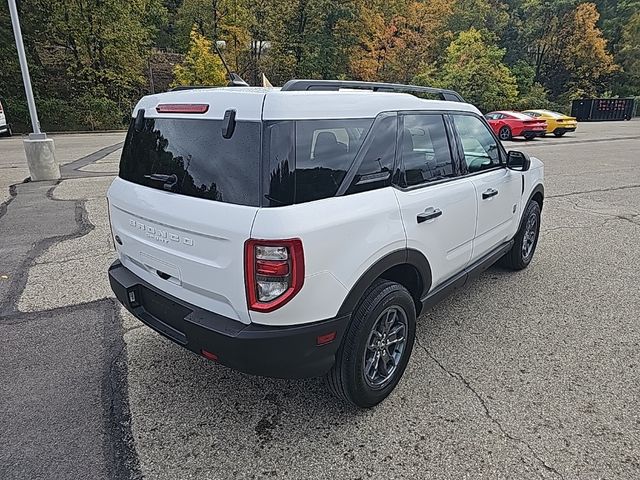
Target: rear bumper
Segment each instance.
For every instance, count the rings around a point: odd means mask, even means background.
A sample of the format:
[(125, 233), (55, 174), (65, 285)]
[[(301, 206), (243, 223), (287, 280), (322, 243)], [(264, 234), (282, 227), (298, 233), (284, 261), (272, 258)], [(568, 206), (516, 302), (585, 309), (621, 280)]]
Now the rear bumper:
[[(173, 341), (198, 354), (205, 350), (218, 356), (217, 362), (239, 371), (257, 375), (284, 378), (300, 378), (320, 376), (328, 372), (334, 363), (336, 353), (350, 319), (350, 315), (299, 326), (271, 327), (254, 324), (247, 325), (229, 318), (204, 310), (164, 293), (141, 279), (116, 260), (109, 269), (109, 278), (112, 290), (127, 310), (148, 326)], [(335, 331), (337, 337), (329, 344), (317, 346), (317, 337)], [(134, 293), (136, 302), (132, 303), (129, 297), (130, 292)]]
[(521, 133), (522, 136), (527, 136), (536, 137), (544, 135), (547, 131), (545, 129), (541, 129), (539, 130), (523, 130)]

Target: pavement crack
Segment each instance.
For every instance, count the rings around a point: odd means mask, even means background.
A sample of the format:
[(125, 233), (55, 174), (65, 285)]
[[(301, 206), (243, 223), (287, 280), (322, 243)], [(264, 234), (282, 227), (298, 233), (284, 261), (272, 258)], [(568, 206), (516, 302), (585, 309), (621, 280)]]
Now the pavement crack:
[(458, 372), (449, 369), (440, 361), (422, 344), (416, 335), (416, 342), (421, 349), (426, 353), (428, 357), (436, 363), (440, 369), (450, 377), (458, 381), (469, 391), (470, 391), (480, 404), (487, 419), (497, 426), (503, 436), (512, 441), (523, 445), (530, 453), (537, 462), (546, 470), (564, 480), (564, 476), (556, 469), (552, 466), (548, 465), (537, 453), (527, 441), (511, 434), (506, 430), (498, 419), (493, 416), (486, 401), (462, 374)]
[(10, 187), (9, 185), (9, 190), (10, 198), (0, 204), (0, 219), (6, 213), (8, 205), (13, 201), (17, 194), (16, 187), (16, 185), (11, 185)]
[(631, 185), (616, 187), (612, 187), (604, 189), (597, 189), (566, 193), (562, 194), (549, 195), (545, 197), (545, 200), (549, 199), (562, 198), (579, 195), (593, 193), (597, 193), (606, 192), (636, 188), (640, 188), (640, 184), (635, 184)]

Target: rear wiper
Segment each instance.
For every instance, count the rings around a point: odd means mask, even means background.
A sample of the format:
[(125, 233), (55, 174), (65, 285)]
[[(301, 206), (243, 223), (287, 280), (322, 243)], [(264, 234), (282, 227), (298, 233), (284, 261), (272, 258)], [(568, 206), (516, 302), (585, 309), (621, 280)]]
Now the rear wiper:
[(174, 174), (169, 175), (163, 174), (151, 174), (149, 175), (145, 175), (144, 177), (153, 181), (165, 182), (163, 186), (165, 190), (172, 190), (175, 185), (177, 184), (178, 180), (177, 176)]

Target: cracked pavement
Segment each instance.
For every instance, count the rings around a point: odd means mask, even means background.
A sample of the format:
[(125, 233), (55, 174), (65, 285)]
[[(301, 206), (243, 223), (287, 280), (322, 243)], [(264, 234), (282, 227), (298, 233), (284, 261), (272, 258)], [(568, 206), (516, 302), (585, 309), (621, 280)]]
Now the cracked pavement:
[[(507, 143), (508, 148), (525, 150), (545, 161), (546, 193), (540, 241), (531, 267), (515, 274), (496, 267), (419, 317), (415, 349), (403, 379), (390, 398), (374, 410), (362, 411), (345, 406), (328, 395), (321, 380), (275, 380), (243, 375), (194, 355), (154, 333), (115, 304), (108, 286), (105, 269), (113, 257), (104, 195), (117, 166), (121, 134), (58, 137), (69, 178), (57, 184), (23, 184), (16, 187), (13, 200), (3, 177), (0, 218), (0, 279), (0, 333), (4, 345), (0, 353), (0, 396), (8, 407), (0, 415), (0, 478), (297, 479), (435, 478), (556, 479), (640, 479), (640, 297), (640, 121), (582, 124), (573, 136)], [(0, 139), (0, 173), (11, 171), (17, 183), (22, 160), (19, 141)]]

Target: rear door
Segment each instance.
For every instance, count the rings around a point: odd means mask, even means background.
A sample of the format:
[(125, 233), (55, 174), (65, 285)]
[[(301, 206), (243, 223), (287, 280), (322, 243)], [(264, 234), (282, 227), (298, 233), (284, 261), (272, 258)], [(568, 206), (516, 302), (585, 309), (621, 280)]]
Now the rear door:
[(455, 114), (451, 115), (459, 141), (460, 153), (464, 159), (463, 166), (475, 189), (475, 197), (478, 201), (475, 238), (473, 242), (473, 262), (513, 237), (516, 231), (521, 199), (522, 181), (522, 174), (508, 169), (502, 161), (503, 149), (488, 127), (479, 117), (469, 114)]
[(110, 211), (113, 233), (119, 237), (121, 244), (116, 246), (122, 263), (136, 275), (171, 295), (203, 308), (245, 323), (249, 323), (244, 284), (244, 243), (250, 236), (251, 227), (259, 206), (261, 124), (258, 120), (261, 101), (257, 100), (256, 114), (243, 118), (243, 110), (238, 108), (234, 133), (230, 138), (223, 138), (222, 133), (224, 109), (209, 116), (159, 115), (153, 111), (137, 126), (133, 120), (124, 145), (119, 175), (109, 190)]
[(411, 114), (401, 116), (400, 158), (403, 168), (402, 188), (395, 190), (407, 237), (407, 246), (423, 253), (429, 261), (432, 271), (432, 288), (437, 286), (465, 268), (470, 261), (475, 227), (476, 205), (475, 191), (471, 179), (463, 178), (451, 150), (449, 136), (443, 116), (439, 114)]

